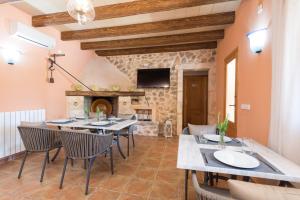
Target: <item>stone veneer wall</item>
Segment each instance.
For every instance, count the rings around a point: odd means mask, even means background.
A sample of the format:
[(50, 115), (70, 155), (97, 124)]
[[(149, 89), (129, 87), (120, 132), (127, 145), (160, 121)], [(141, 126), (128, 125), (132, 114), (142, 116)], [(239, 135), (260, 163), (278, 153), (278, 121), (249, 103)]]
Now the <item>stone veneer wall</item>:
[[(216, 88), (215, 83), (216, 71), (215, 60), (216, 50), (205, 49), (204, 50), (200, 50), (170, 53), (161, 53), (137, 55), (132, 55), (116, 56), (106, 57), (113, 64), (122, 72), (127, 75), (133, 86), (136, 86), (137, 73), (137, 69), (143, 68), (171, 68), (171, 84), (170, 88), (149, 89), (145, 89), (147, 99), (150, 105), (156, 106), (158, 121), (160, 124), (160, 133), (162, 133), (164, 121), (168, 119), (171, 119), (173, 123), (173, 129), (175, 133), (180, 133), (182, 129), (182, 110), (183, 72), (186, 70), (196, 70), (198, 71), (209, 70), (209, 93), (208, 120), (209, 124), (215, 123), (216, 119)], [(146, 101), (144, 97), (139, 97), (139, 104), (143, 105), (147, 105)]]

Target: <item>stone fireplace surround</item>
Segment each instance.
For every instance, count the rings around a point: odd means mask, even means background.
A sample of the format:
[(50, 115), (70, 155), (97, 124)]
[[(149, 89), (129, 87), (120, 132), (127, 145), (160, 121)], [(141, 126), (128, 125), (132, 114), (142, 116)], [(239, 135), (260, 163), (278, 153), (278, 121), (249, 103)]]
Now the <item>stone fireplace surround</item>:
[[(132, 104), (132, 97), (128, 96), (100, 96), (84, 95), (85, 92), (81, 92), (80, 96), (71, 96), (77, 93), (75, 92), (66, 92), (67, 98), (67, 114), (71, 117), (84, 116), (84, 107), (91, 108), (92, 102), (98, 99), (105, 99), (111, 103), (113, 109), (112, 111), (112, 115), (117, 116), (124, 117), (131, 116), (137, 114), (138, 118), (137, 129), (134, 134), (149, 136), (158, 136), (159, 132), (159, 123), (155, 120), (157, 119), (156, 110), (155, 106), (142, 106), (138, 104)], [(147, 114), (144, 113), (147, 112)]]

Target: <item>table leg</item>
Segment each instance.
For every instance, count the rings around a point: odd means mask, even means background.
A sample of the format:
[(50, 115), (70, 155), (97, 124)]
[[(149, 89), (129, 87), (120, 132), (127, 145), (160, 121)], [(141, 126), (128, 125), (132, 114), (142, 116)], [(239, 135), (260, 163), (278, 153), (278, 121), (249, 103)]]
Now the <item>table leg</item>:
[(278, 186), (285, 187), (289, 187), (293, 188), (294, 187), (290, 182), (286, 181), (280, 181)]
[(185, 170), (185, 200), (189, 199), (188, 198), (188, 178), (189, 170)]
[(122, 151), (120, 144), (120, 131), (115, 132), (117, 133), (117, 146), (120, 153), (123, 158), (126, 159), (126, 157)]
[(250, 177), (248, 176), (243, 176), (243, 181), (248, 182), (250, 181)]

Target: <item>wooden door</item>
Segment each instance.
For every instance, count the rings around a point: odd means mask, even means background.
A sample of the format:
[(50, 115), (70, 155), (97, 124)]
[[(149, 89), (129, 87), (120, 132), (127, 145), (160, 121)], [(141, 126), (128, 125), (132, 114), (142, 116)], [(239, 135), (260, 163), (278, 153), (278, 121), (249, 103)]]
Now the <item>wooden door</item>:
[(225, 114), (228, 118), (229, 122), (228, 132), (227, 135), (231, 137), (236, 137), (237, 135), (237, 104), (238, 106), (237, 99), (237, 69), (238, 53), (236, 49), (235, 51), (230, 54), (225, 60)]
[(183, 103), (184, 107), (183, 112), (183, 128), (187, 127), (188, 123), (193, 124), (201, 125), (205, 125), (207, 124), (208, 112), (208, 76), (206, 72), (206, 75), (190, 75), (184, 76), (183, 99)]

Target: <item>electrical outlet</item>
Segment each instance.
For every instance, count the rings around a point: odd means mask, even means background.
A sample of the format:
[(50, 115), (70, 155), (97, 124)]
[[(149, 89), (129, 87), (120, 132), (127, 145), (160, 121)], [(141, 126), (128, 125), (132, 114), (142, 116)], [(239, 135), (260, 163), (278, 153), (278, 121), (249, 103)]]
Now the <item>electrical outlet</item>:
[(251, 105), (249, 104), (241, 104), (241, 109), (244, 110), (251, 110)]

